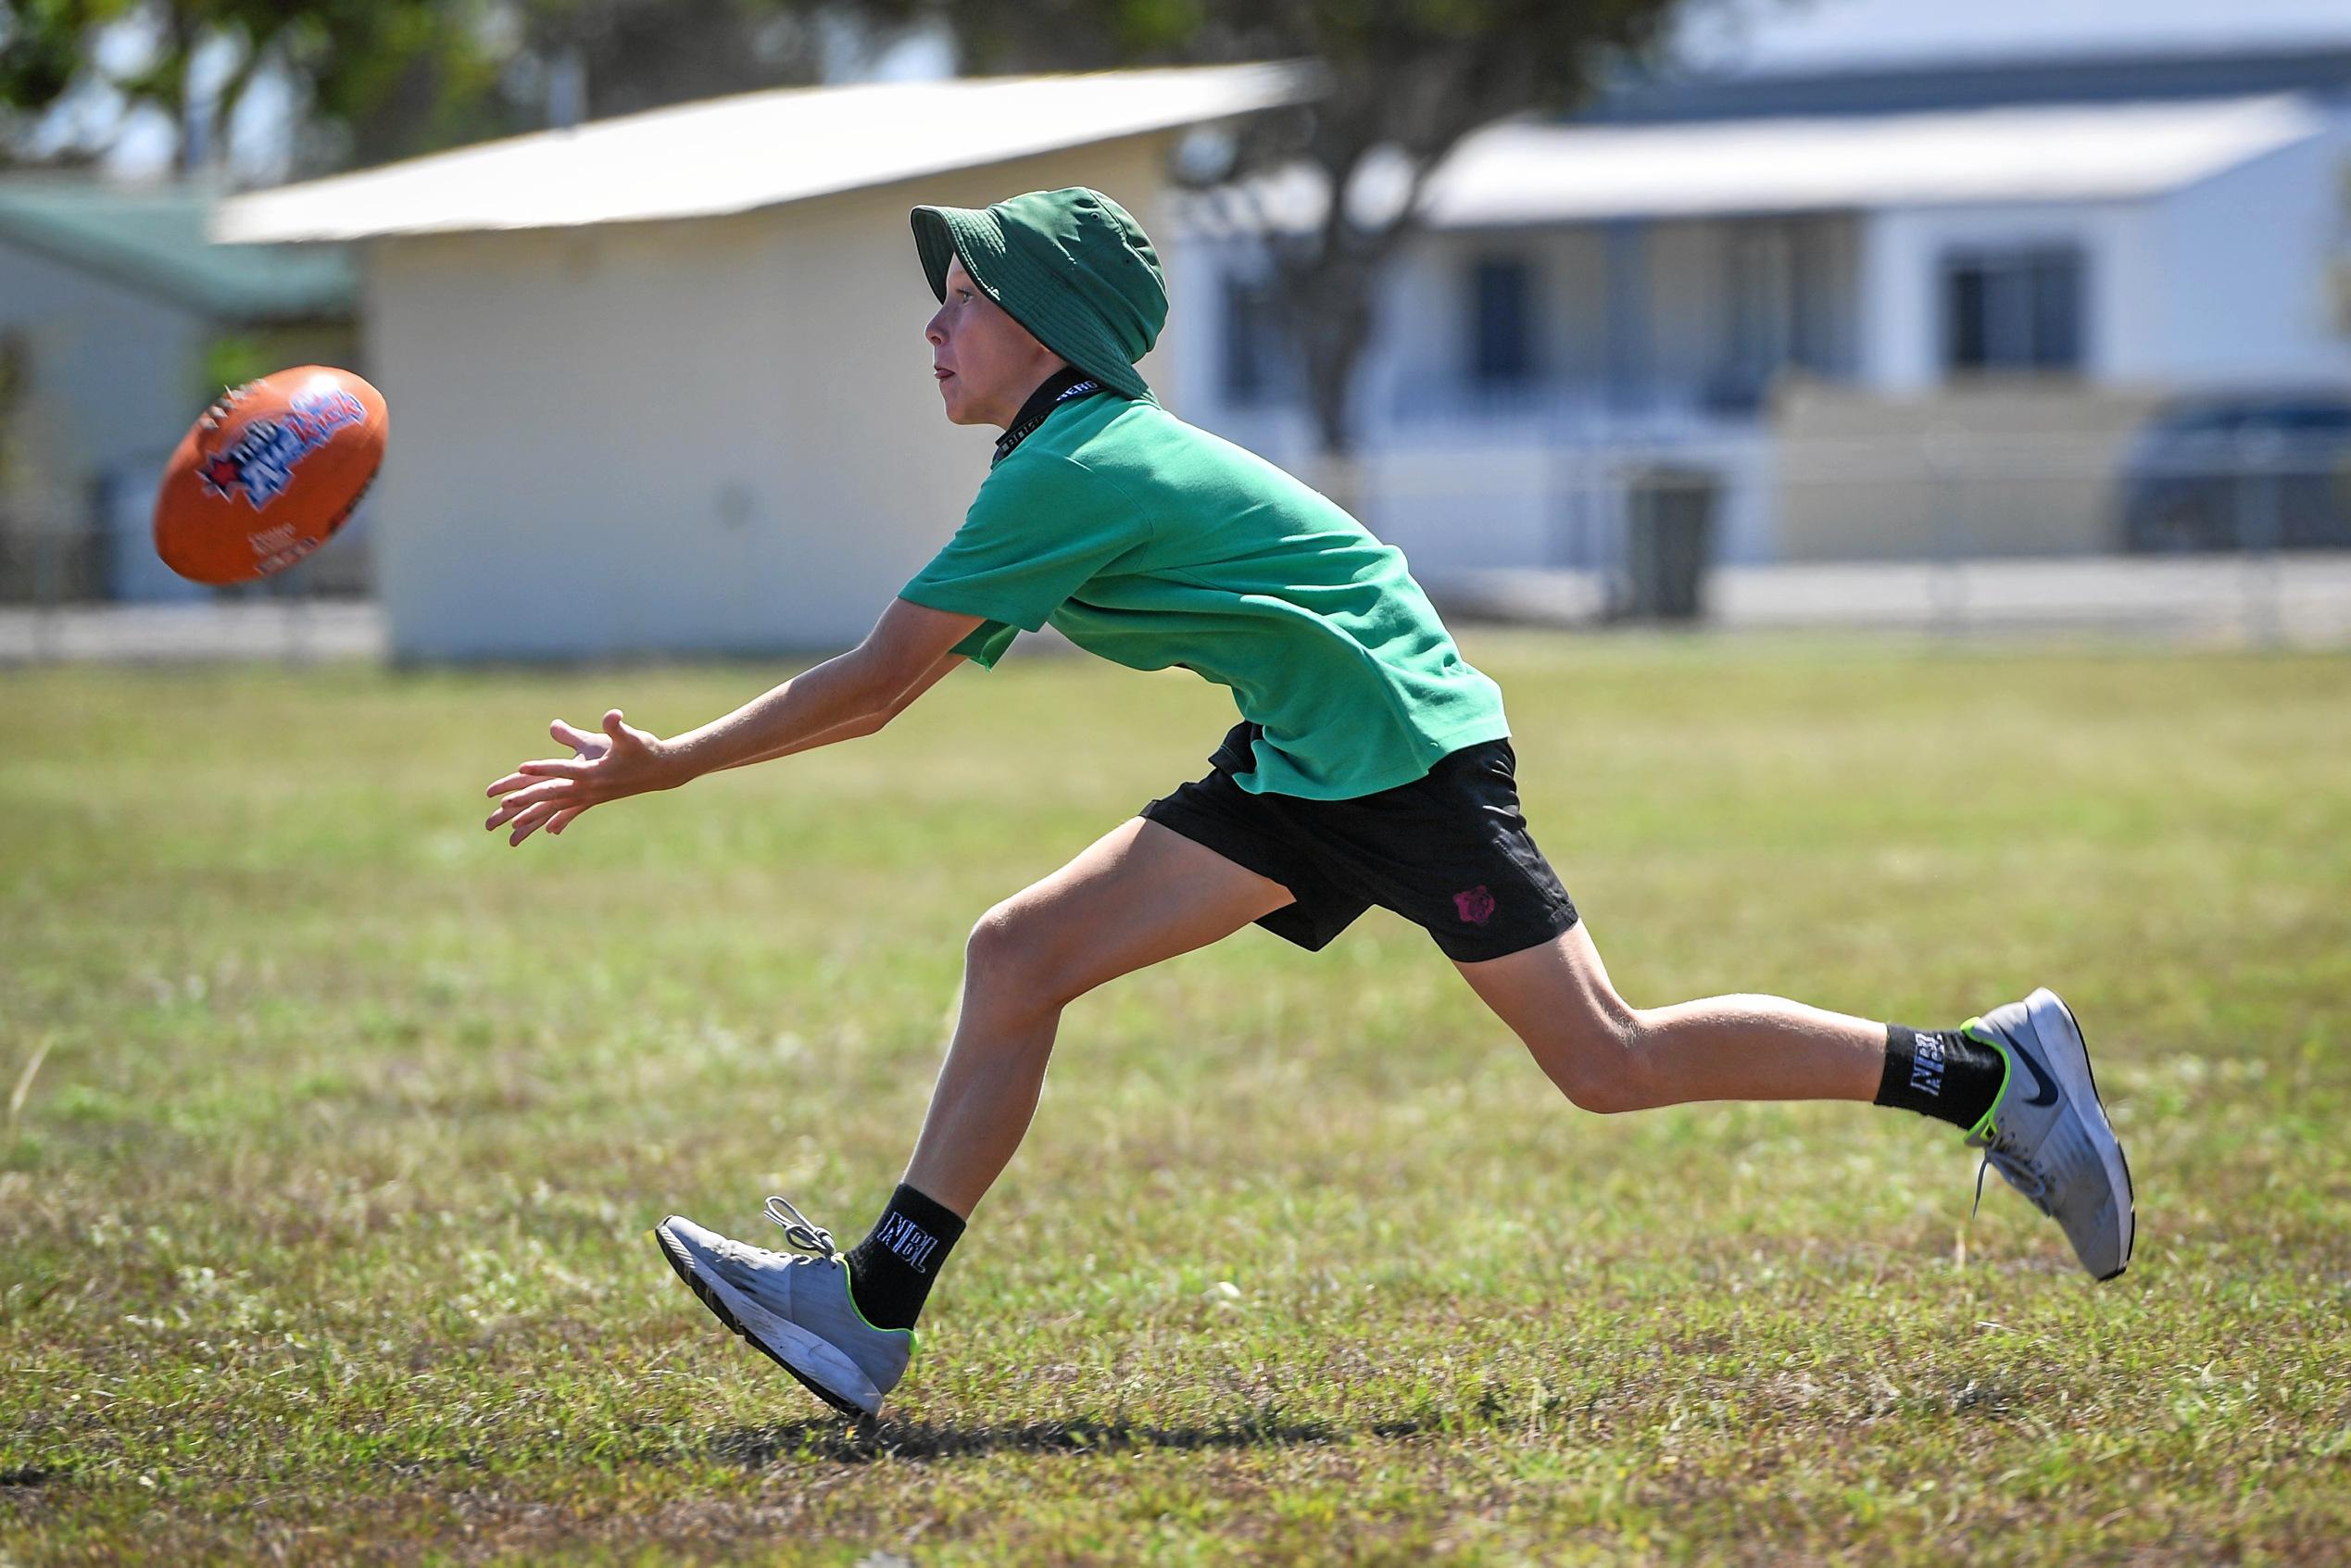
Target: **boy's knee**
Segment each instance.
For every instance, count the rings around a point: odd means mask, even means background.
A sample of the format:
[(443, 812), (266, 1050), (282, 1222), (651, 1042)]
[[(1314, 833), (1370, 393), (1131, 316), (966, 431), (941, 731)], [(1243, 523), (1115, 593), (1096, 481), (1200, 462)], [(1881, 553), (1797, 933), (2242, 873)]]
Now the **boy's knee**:
[(1019, 936), (1017, 917), (1009, 903), (999, 903), (990, 909), (975, 922), (967, 937), (965, 954), (967, 964), (973, 967), (999, 967), (1012, 960), (1017, 950)]
[(1555, 1081), (1573, 1104), (1589, 1112), (1606, 1115), (1620, 1114), (1649, 1108), (1650, 1102), (1638, 1089), (1628, 1073), (1611, 1069), (1553, 1075)]
[(1620, 1022), (1578, 1029), (1552, 1038), (1539, 1054), (1545, 1072), (1558, 1088), (1578, 1108), (1598, 1114), (1618, 1114), (1650, 1108), (1658, 1102), (1650, 1087), (1640, 1050), (1640, 1030), (1637, 1019), (1628, 1017)]
[(974, 924), (966, 941), (965, 993), (1025, 1011), (1053, 1011), (1071, 998), (1061, 995), (1062, 986), (1056, 977), (1055, 946), (1045, 920), (1012, 899), (991, 908)]

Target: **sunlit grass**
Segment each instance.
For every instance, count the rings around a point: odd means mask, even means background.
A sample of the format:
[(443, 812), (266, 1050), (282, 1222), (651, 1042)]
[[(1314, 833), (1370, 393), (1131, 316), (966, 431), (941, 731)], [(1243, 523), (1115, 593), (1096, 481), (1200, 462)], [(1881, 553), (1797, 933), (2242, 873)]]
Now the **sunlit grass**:
[(1972, 1160), (1948, 1128), (1863, 1108), (1704, 1106), (1606, 1120), (1568, 1109), (1418, 932), (1377, 912), (1321, 956), (1251, 931), (1074, 1006), (1036, 1133), (949, 1265), (911, 1375), (876, 1432), (852, 1432), (712, 1323), (657, 1259), (645, 1230), (673, 1209), (755, 1239), (770, 1189), (854, 1236), (888, 1191), (920, 1117), (973, 919), (1201, 766), (1231, 708), (1199, 683), (1041, 659), (956, 676), (879, 738), (591, 813), (560, 841), (506, 850), (478, 793), (562, 715), (682, 728), (761, 689), (763, 668), (402, 676), (358, 671), (0, 672), (0, 1559), (751, 1557), (956, 1562), (1686, 1558), (2341, 1561), (2351, 1532), (2351, 659), (1923, 649), (1900, 643), (1600, 641), (1485, 635), (1466, 646), (1505, 684), (1530, 819), (1636, 1002), (1750, 988), (1931, 1024), (2053, 983), (2082, 1015), (2137, 1176), (2143, 1236), (2129, 1275), (2093, 1288), (2052, 1227), (1994, 1180), (1970, 1225)]

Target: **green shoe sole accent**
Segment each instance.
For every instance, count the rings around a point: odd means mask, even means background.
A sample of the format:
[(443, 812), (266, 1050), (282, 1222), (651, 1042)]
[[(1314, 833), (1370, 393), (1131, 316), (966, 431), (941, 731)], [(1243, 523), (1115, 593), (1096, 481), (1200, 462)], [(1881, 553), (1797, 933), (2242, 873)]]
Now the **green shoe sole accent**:
[(1984, 1114), (1966, 1135), (1969, 1141), (1982, 1140), (1987, 1142), (1996, 1134), (1995, 1114), (2005, 1095), (2014, 1073), (2014, 1060), (2006, 1045), (1985, 1028), (1981, 1016), (1969, 1018), (1960, 1028), (1961, 1035), (1998, 1051), (2003, 1063), (2003, 1073), (2001, 1083)]
[(863, 1311), (856, 1298), (852, 1273), (847, 1255), (843, 1254), (840, 1259), (846, 1283), (845, 1291), (849, 1304), (860, 1322), (874, 1332), (887, 1334), (903, 1334), (908, 1336), (910, 1356), (919, 1349), (920, 1340), (914, 1328), (886, 1329), (873, 1323)]

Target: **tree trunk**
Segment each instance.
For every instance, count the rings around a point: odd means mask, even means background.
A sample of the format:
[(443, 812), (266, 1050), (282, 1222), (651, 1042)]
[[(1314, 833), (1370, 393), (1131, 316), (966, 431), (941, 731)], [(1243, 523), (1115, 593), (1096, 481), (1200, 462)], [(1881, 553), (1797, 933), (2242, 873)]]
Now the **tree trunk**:
[[(1393, 219), (1374, 228), (1357, 229), (1346, 219), (1339, 195), (1318, 231), (1295, 237), (1268, 233), (1284, 318), (1290, 330), (1317, 442), (1319, 472), (1325, 493), (1359, 518), (1364, 501), (1364, 470), (1357, 454), (1356, 377), (1374, 333), (1378, 281), (1386, 264), (1406, 234), (1416, 232), (1418, 201), (1430, 164), (1414, 166), (1405, 199)], [(1332, 191), (1345, 191), (1352, 158), (1342, 169), (1324, 170)]]
[(1369, 274), (1342, 256), (1321, 255), (1287, 259), (1281, 272), (1287, 320), (1291, 325), (1315, 439), (1317, 487), (1341, 508), (1359, 517), (1364, 500), (1362, 469), (1355, 451), (1355, 377), (1370, 335)]

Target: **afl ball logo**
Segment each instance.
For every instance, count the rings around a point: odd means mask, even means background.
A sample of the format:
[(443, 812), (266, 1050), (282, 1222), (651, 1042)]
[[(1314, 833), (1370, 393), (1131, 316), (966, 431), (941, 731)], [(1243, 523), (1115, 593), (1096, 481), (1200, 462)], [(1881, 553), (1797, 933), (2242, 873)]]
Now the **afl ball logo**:
[(338, 430), (365, 422), (367, 408), (355, 395), (332, 383), (295, 394), (283, 418), (258, 420), (247, 424), (233, 444), (200, 458), (195, 470), (207, 493), (225, 500), (240, 495), (256, 510), (263, 508), (289, 487), (295, 468), (307, 455), (324, 446)]

